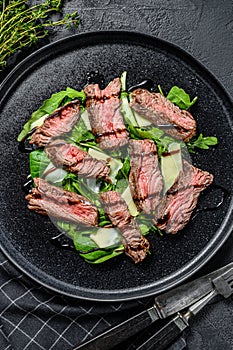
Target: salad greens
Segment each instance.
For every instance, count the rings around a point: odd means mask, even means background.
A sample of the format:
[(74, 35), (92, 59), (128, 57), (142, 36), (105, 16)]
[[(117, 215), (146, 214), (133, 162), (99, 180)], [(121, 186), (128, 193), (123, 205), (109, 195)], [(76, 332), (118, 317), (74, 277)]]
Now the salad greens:
[(47, 156), (44, 150), (40, 149), (36, 150), (34, 150), (34, 151), (30, 153), (29, 159), (30, 163), (30, 173), (32, 178), (36, 178), (41, 176), (46, 168), (50, 162), (50, 160)]
[(218, 140), (217, 137), (213, 136), (209, 136), (203, 137), (202, 133), (200, 133), (200, 134), (198, 137), (194, 136), (187, 144), (188, 151), (191, 153), (195, 153), (195, 148), (205, 149), (209, 149), (210, 146), (214, 146), (218, 144)]
[(70, 224), (59, 221), (58, 220), (57, 224), (61, 229), (64, 232), (73, 240), (74, 245), (76, 249), (83, 258), (88, 262), (94, 264), (102, 263), (103, 262), (121, 254), (124, 252), (123, 246), (121, 244), (116, 247), (100, 248), (98, 246), (91, 237), (91, 235), (96, 234), (99, 228), (88, 229), (84, 227), (82, 230), (74, 224)]
[(183, 89), (176, 86), (173, 86), (169, 92), (167, 96), (167, 99), (174, 103), (176, 105), (181, 109), (187, 110), (188, 109), (197, 101), (197, 97), (194, 97), (192, 101), (191, 101), (190, 97)]
[[(190, 96), (183, 90), (185, 89), (180, 88), (177, 86), (173, 86), (166, 97), (169, 100), (181, 109), (187, 110), (197, 101), (198, 97), (194, 97), (192, 101), (191, 100)], [(164, 96), (166, 96), (165, 95), (160, 85), (158, 85), (158, 89), (161, 95)]]
[(24, 125), (23, 129), (19, 135), (17, 139), (19, 142), (23, 140), (26, 135), (32, 130), (32, 128), (36, 126), (35, 122), (44, 117), (53, 113), (55, 109), (76, 98), (79, 99), (82, 105), (85, 101), (85, 96), (84, 91), (77, 91), (69, 87), (67, 87), (65, 91), (61, 91), (53, 94), (52, 95), (49, 99), (45, 100), (40, 108), (34, 112), (33, 112), (31, 117), (28, 122)]
[[(99, 198), (99, 194), (106, 191), (113, 190), (120, 192), (127, 203), (130, 212), (137, 222), (143, 235), (155, 232), (161, 234), (160, 230), (154, 226), (150, 217), (138, 212), (131, 195), (129, 184), (130, 158), (127, 150), (119, 150), (110, 154), (103, 152), (99, 147), (91, 130), (90, 123), (85, 106), (85, 91), (77, 91), (67, 86), (66, 90), (55, 93), (51, 97), (44, 101), (41, 107), (33, 113), (30, 119), (24, 126), (22, 131), (18, 137), (18, 141), (22, 141), (31, 129), (43, 123), (45, 117), (53, 113), (55, 109), (74, 99), (79, 99), (82, 108), (81, 117), (70, 133), (64, 136), (66, 141), (79, 147), (89, 153), (94, 158), (107, 161), (110, 168), (110, 177), (113, 183), (109, 183), (101, 179), (87, 179), (65, 171), (61, 168), (54, 171), (51, 178), (47, 174), (53, 165), (47, 156), (45, 150), (37, 149), (30, 153), (30, 171), (32, 179), (43, 176), (54, 185), (83, 196), (96, 205), (99, 214), (98, 219), (98, 227), (88, 228), (84, 226), (81, 228), (74, 224), (58, 221), (57, 226), (71, 238), (77, 251), (88, 263), (97, 264), (122, 254), (124, 250), (122, 243), (116, 239), (115, 241), (108, 240), (106, 235), (108, 231), (113, 234), (112, 224), (102, 208)], [(146, 138), (155, 141), (164, 177), (164, 186), (170, 187), (182, 167), (181, 160), (181, 150), (187, 147), (189, 153), (194, 153), (196, 148), (206, 149), (217, 144), (218, 140), (213, 136), (205, 137), (201, 134), (193, 138), (187, 143), (175, 139), (133, 111), (130, 106), (130, 94), (126, 90), (126, 72), (122, 73), (121, 79), (122, 89), (121, 95), (122, 105), (122, 111), (130, 137), (137, 140)], [(190, 96), (183, 90), (174, 85), (169, 92), (167, 98), (182, 109), (189, 109), (197, 100), (197, 96), (191, 101)], [(163, 158), (163, 152), (169, 152), (175, 149), (180, 151), (170, 157)], [(170, 176), (169, 172), (171, 160), (176, 175)], [(159, 84), (159, 93), (164, 94)]]
[(161, 157), (161, 154), (168, 151), (168, 146), (175, 141), (177, 142), (174, 138), (165, 134), (162, 130), (157, 127), (152, 126), (149, 128), (143, 128), (135, 127), (131, 125), (128, 125), (128, 129), (130, 133), (130, 137), (134, 139), (142, 139), (146, 138), (154, 141), (156, 144), (158, 152), (158, 156)]

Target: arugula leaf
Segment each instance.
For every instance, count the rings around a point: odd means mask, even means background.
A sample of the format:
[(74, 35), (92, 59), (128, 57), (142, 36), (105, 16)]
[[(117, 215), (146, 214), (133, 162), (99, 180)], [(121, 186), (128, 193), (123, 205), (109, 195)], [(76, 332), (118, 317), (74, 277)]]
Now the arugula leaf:
[(50, 162), (50, 159), (49, 159), (44, 151), (39, 149), (38, 150), (32, 151), (30, 154), (30, 173), (32, 177), (32, 178), (41, 177), (41, 175), (46, 168)]
[(101, 181), (100, 192), (100, 193), (103, 192), (110, 191), (114, 191), (116, 186), (115, 184), (106, 182), (105, 181)]
[(196, 152), (193, 150), (196, 148), (205, 149), (209, 149), (209, 146), (213, 146), (218, 144), (218, 140), (217, 137), (213, 136), (206, 136), (205, 138), (201, 132), (200, 135), (198, 137), (194, 137), (186, 144), (189, 152), (192, 153)]
[(103, 207), (99, 207), (98, 209), (99, 215), (99, 219), (98, 226), (101, 227), (108, 225), (111, 225), (112, 224), (110, 220), (108, 219), (107, 215), (103, 209), (101, 208)]
[(159, 157), (160, 157), (163, 152), (168, 150), (169, 143), (178, 142), (177, 140), (172, 137), (167, 135), (160, 129), (156, 127), (152, 127), (146, 129), (135, 127), (129, 124), (128, 129), (130, 133), (130, 137), (136, 139), (145, 139), (145, 138), (153, 140), (156, 143)]
[(124, 159), (123, 166), (120, 170), (121, 172), (124, 176), (124, 177), (128, 179), (129, 174), (130, 170), (130, 159), (131, 158), (127, 157)]
[(85, 100), (85, 94), (83, 90), (81, 91), (77, 91), (67, 86), (66, 90), (62, 91), (52, 94), (50, 98), (45, 100), (40, 108), (34, 112), (33, 112), (31, 117), (28, 121), (24, 126), (23, 129), (19, 135), (17, 139), (20, 143), (23, 139), (28, 133), (31, 129), (31, 125), (36, 121), (45, 115), (49, 115), (53, 113), (56, 109), (67, 102), (72, 100), (76, 98), (79, 99), (81, 104), (83, 104)]
[(186, 110), (188, 109), (197, 101), (197, 97), (195, 97), (191, 102), (190, 97), (182, 88), (180, 88), (177, 86), (173, 86), (169, 92), (167, 96), (167, 99), (174, 103), (176, 105), (180, 108)]
[(130, 133), (130, 137), (134, 138), (135, 139), (146, 139), (144, 138), (155, 140), (161, 138), (164, 134), (164, 132), (160, 129), (156, 127), (146, 128), (147, 129), (143, 128), (135, 127), (129, 124), (128, 129)]

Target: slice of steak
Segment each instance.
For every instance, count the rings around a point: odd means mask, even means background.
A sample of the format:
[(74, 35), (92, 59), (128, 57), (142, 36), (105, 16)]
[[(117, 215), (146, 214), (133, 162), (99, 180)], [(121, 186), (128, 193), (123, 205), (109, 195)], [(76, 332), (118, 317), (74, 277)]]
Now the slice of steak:
[(154, 222), (157, 227), (162, 230), (165, 230), (166, 232), (175, 234), (179, 230), (183, 229), (190, 219), (191, 215), (197, 204), (198, 199), (201, 191), (202, 191), (213, 182), (213, 175), (207, 172), (197, 168), (193, 166), (186, 161), (183, 161), (183, 170), (175, 183), (167, 192), (166, 196), (162, 199), (160, 203), (157, 207), (155, 213), (155, 218)]
[(38, 213), (50, 216), (54, 218), (63, 220), (69, 222), (73, 222), (77, 224), (92, 226), (98, 226), (98, 211), (96, 207), (84, 197), (72, 192), (64, 190), (61, 188), (51, 185), (46, 181), (40, 178), (35, 178), (34, 180), (36, 187), (32, 189), (32, 192), (25, 197), (28, 201), (28, 208)]
[(119, 78), (115, 78), (103, 91), (99, 88), (98, 84), (91, 84), (85, 87), (84, 91), (86, 95), (86, 105), (93, 134), (96, 136), (96, 139), (99, 144), (100, 148), (112, 150), (125, 145), (128, 143), (128, 132), (126, 129), (121, 111), (121, 101), (119, 97), (121, 88), (121, 83)]
[(144, 260), (150, 245), (147, 239), (141, 235), (140, 229), (137, 223), (134, 219), (130, 214), (126, 203), (119, 192), (109, 191), (107, 192), (103, 192), (100, 196), (101, 202), (105, 211), (109, 217), (113, 225), (119, 228), (121, 232), (125, 253), (132, 258), (135, 263), (138, 263)]
[(161, 173), (159, 168), (157, 150), (155, 143), (151, 140), (143, 139), (145, 140), (130, 140), (129, 144), (130, 154), (130, 167), (129, 183), (132, 196), (135, 203), (139, 211), (149, 214), (156, 208), (160, 199), (160, 195), (163, 188), (163, 181)]
[(111, 183), (111, 179), (109, 178), (110, 168), (107, 164), (107, 162), (102, 160), (98, 160), (90, 156), (86, 151), (82, 150), (78, 147), (76, 145), (70, 144), (65, 141), (61, 139), (57, 139), (48, 144), (46, 148), (46, 152), (52, 163), (57, 167), (62, 167), (69, 172), (79, 175), (87, 177), (102, 178), (107, 181)]
[(80, 115), (80, 109), (79, 100), (69, 102), (64, 106), (57, 109), (50, 115), (46, 118), (42, 126), (38, 127), (32, 135), (31, 140), (28, 142), (31, 144), (35, 144), (39, 147), (43, 147), (47, 145), (51, 140), (53, 138), (61, 136), (63, 134), (70, 132), (79, 119)]
[(191, 114), (187, 110), (182, 110), (176, 106), (170, 101), (159, 93), (152, 93), (147, 90), (143, 89), (136, 89), (132, 94), (132, 100), (130, 104), (133, 110), (137, 112), (142, 116), (149, 120), (155, 125), (167, 125), (166, 132), (176, 138), (182, 139), (186, 142), (193, 137), (196, 131), (196, 122)]

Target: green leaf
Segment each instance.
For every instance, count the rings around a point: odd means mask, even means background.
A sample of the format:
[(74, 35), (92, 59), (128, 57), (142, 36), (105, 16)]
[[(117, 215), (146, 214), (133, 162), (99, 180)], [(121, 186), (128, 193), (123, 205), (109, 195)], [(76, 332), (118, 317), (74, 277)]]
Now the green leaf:
[[(73, 240), (75, 247), (78, 251), (81, 251), (79, 256), (81, 256), (89, 263), (98, 264), (117, 256), (123, 252), (123, 251), (118, 252), (117, 250), (122, 247), (103, 249), (98, 249), (98, 247), (95, 243), (90, 237), (90, 234), (93, 234), (96, 230), (97, 232), (97, 228), (95, 228), (91, 231), (76, 232), (73, 236)], [(81, 252), (85, 252), (87, 253), (83, 254)], [(123, 250), (123, 245), (122, 248)]]
[(130, 125), (129, 124), (128, 129), (130, 133), (130, 137), (134, 138), (135, 139), (143, 139), (148, 138), (146, 139), (156, 140), (160, 138), (164, 135), (164, 132), (160, 129), (156, 127), (152, 127), (148, 129), (145, 129), (132, 126), (134, 125)]
[(39, 149), (30, 153), (30, 173), (33, 179), (34, 178), (41, 177), (41, 176), (43, 172), (46, 168), (50, 162), (50, 159), (49, 159), (44, 151)]
[(79, 91), (76, 90), (72, 88), (68, 87), (67, 87), (65, 91), (68, 97), (73, 100), (74, 99), (79, 99), (79, 100), (82, 105), (85, 101), (86, 99), (86, 96), (83, 90)]
[(83, 103), (85, 100), (85, 94), (83, 90), (81, 91), (77, 91), (67, 86), (66, 90), (62, 91), (52, 94), (50, 98), (45, 100), (40, 108), (34, 112), (33, 112), (31, 117), (29, 121), (24, 125), (23, 129), (19, 135), (17, 139), (20, 143), (23, 139), (28, 133), (31, 129), (31, 125), (36, 121), (45, 115), (49, 115), (53, 113), (56, 109), (65, 103), (70, 101), (76, 98), (80, 100), (80, 103)]
[(93, 191), (89, 188), (85, 182), (85, 179), (78, 177), (74, 174), (70, 173), (68, 173), (62, 182), (62, 187), (66, 190), (77, 193), (81, 195), (89, 200), (93, 203), (97, 205), (99, 204), (98, 195)]
[(209, 146), (214, 146), (218, 144), (218, 140), (217, 137), (213, 136), (206, 136), (205, 138), (201, 132), (197, 139), (197, 137), (193, 137), (187, 144), (187, 149), (188, 147), (189, 152), (193, 153), (195, 152), (194, 149), (196, 148), (205, 149), (209, 149)]
[(190, 97), (183, 89), (176, 86), (173, 86), (169, 92), (167, 96), (168, 101), (169, 100), (180, 108), (186, 110), (190, 108), (197, 100), (197, 97), (195, 97), (191, 102)]
[(130, 137), (134, 139), (149, 139), (153, 140), (156, 144), (158, 152), (159, 158), (163, 152), (168, 150), (169, 143), (178, 142), (177, 140), (170, 136), (168, 136), (160, 129), (156, 127), (146, 128), (148, 129), (138, 128), (131, 125), (130, 125), (129, 124), (128, 129), (130, 133)]
[(81, 232), (78, 232), (78, 230), (72, 232), (73, 242), (75, 246), (76, 250), (80, 251), (87, 252), (94, 249), (98, 248), (97, 244), (90, 238), (90, 235), (97, 232), (97, 228), (93, 228), (92, 230), (85, 230)]
[(74, 127), (72, 131), (71, 136), (72, 141), (78, 144), (82, 141), (88, 140), (89, 139), (93, 140), (93, 144), (97, 145), (98, 144), (94, 141), (95, 139), (95, 138), (91, 131), (87, 130), (87, 129), (83, 120), (80, 118), (76, 125)]
[(131, 158), (127, 157), (124, 159), (123, 166), (120, 171), (121, 171), (124, 176), (124, 177), (128, 179), (129, 174), (130, 170), (130, 159)]
[(107, 254), (107, 252), (106, 251), (102, 251), (102, 256), (97, 258), (96, 255), (94, 257), (96, 260), (93, 259), (93, 256), (91, 256), (91, 260), (87, 260), (90, 259), (90, 255), (89, 257), (83, 256), (87, 262), (94, 264), (99, 264), (104, 262), (108, 260), (118, 256), (122, 254), (124, 251), (124, 250), (123, 246), (119, 246), (118, 248), (113, 250), (112, 252)]
[(117, 181), (115, 190), (120, 193), (122, 194), (125, 191), (129, 184), (128, 181), (129, 180), (125, 178), (121, 178), (118, 180)]

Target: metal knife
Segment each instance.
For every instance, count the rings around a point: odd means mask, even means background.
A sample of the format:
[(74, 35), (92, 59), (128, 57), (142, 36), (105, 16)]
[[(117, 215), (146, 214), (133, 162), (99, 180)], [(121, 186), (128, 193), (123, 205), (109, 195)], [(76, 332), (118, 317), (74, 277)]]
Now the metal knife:
[(109, 350), (141, 331), (157, 320), (163, 319), (180, 311), (186, 308), (199, 300), (209, 293), (212, 289), (212, 284), (211, 280), (221, 275), (233, 266), (233, 262), (219, 269), (204, 276), (173, 289), (155, 298), (155, 302), (153, 306), (116, 326), (81, 344), (72, 349), (75, 350)]

